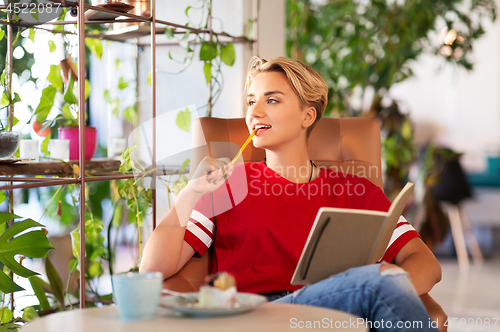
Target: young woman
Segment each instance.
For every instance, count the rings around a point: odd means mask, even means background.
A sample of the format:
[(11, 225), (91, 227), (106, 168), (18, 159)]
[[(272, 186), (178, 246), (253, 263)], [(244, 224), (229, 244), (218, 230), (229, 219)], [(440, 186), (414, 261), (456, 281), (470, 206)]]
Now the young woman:
[[(413, 330), (399, 326), (397, 322), (422, 321), (421, 330), (430, 330), (429, 317), (418, 295), (426, 294), (441, 277), (441, 269), (436, 259), (420, 239), (418, 234), (402, 216), (382, 261), (387, 263), (351, 269), (304, 288), (289, 284), (317, 212), (321, 206), (388, 211), (390, 203), (381, 190), (366, 179), (316, 167), (308, 156), (307, 139), (316, 122), (320, 119), (327, 103), (327, 87), (323, 79), (312, 69), (299, 62), (284, 58), (266, 61), (254, 56), (250, 62), (246, 87), (248, 107), (246, 121), (249, 132), (259, 128), (253, 140), (254, 147), (266, 149), (266, 159), (259, 163), (248, 163), (234, 167), (228, 160), (202, 160), (189, 184), (180, 192), (174, 207), (157, 227), (145, 247), (140, 271), (160, 271), (167, 278), (178, 272), (195, 253), (203, 255), (210, 246), (214, 246), (214, 271), (227, 271), (235, 275), (239, 291), (265, 294), (269, 299), (281, 302), (317, 305), (350, 312), (378, 325), (377, 330)], [(166, 242), (162, 239), (176, 232), (175, 240)], [(380, 326), (381, 320), (391, 322), (390, 326)]]

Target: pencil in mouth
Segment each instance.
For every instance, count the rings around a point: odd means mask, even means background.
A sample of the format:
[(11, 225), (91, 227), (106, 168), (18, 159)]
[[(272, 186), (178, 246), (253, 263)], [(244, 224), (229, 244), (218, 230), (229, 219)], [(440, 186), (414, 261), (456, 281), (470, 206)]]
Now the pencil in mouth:
[(260, 126), (261, 125), (255, 127), (255, 128), (243, 145), (240, 149), (240, 150), (234, 158), (233, 157), (232, 164), (234, 164), (238, 158), (242, 153), (251, 140), (255, 135), (260, 128), (256, 128)]

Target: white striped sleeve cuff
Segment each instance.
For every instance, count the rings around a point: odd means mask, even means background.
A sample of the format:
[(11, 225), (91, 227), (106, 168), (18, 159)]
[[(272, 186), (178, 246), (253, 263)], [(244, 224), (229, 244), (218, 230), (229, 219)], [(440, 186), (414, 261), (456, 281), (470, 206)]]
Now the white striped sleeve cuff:
[(405, 218), (405, 217), (401, 215), (387, 247), (388, 248), (401, 236), (405, 233), (411, 231), (415, 231), (415, 230), (411, 225)]

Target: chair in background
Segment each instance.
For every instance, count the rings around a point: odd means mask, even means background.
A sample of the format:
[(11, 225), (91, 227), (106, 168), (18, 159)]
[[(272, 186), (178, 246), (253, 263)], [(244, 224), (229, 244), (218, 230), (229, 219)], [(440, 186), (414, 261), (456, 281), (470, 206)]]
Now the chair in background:
[(443, 203), (449, 218), (451, 231), (459, 265), (461, 270), (467, 270), (470, 265), (467, 251), (466, 240), (474, 262), (479, 263), (483, 262), (483, 256), (473, 231), (471, 223), (466, 212), (462, 206), (462, 202), (466, 199), (472, 197), (470, 188), (458, 158), (446, 162), (439, 183), (432, 189), (432, 195), (434, 199)]
[[(342, 172), (365, 177), (383, 190), (381, 163), (381, 149), (380, 124), (377, 119), (361, 118), (344, 118), (340, 119), (322, 118), (316, 125), (309, 138), (308, 143), (309, 156), (318, 166), (331, 167)], [(191, 160), (191, 173), (195, 170), (200, 161), (206, 156), (210, 155), (214, 158), (234, 156), (238, 150), (248, 137), (249, 133), (243, 118), (235, 119), (201, 118), (193, 124), (193, 152)], [(211, 272), (211, 260), (209, 252), (203, 257), (193, 257), (188, 262), (179, 272), (164, 282), (163, 287), (183, 292), (197, 291), (204, 281), (206, 275)], [(421, 298), (430, 315), (434, 319), (438, 318), (444, 323), (446, 315), (440, 306), (426, 293)], [(248, 162), (259, 162), (265, 157), (265, 150), (254, 148), (251, 143), (243, 153), (243, 161)], [(236, 149), (229, 144), (219, 144), (215, 142), (230, 142), (236, 144)]]

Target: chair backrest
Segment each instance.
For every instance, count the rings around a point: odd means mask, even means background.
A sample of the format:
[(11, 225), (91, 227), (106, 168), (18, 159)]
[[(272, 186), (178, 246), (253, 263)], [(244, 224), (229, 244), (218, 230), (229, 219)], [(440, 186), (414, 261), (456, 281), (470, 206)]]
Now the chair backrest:
[[(319, 167), (328, 167), (343, 173), (347, 173), (364, 177), (383, 189), (381, 162), (381, 151), (380, 124), (378, 120), (370, 118), (358, 117), (356, 118), (343, 118), (339, 119), (323, 118), (317, 123), (309, 138), (308, 143), (309, 156)], [(200, 118), (193, 124), (193, 149), (190, 168), (192, 173), (203, 158), (210, 155), (214, 158), (234, 156), (248, 137), (249, 133), (243, 118), (233, 119), (207, 118)], [(174, 290), (183, 291), (196, 291), (203, 282), (206, 275), (210, 272), (211, 264), (209, 254), (202, 257), (194, 257), (175, 275), (165, 281), (164, 286)], [(243, 161), (248, 162), (262, 160), (265, 156), (265, 151), (249, 144), (243, 153)], [(236, 144), (224, 144), (228, 142)]]

